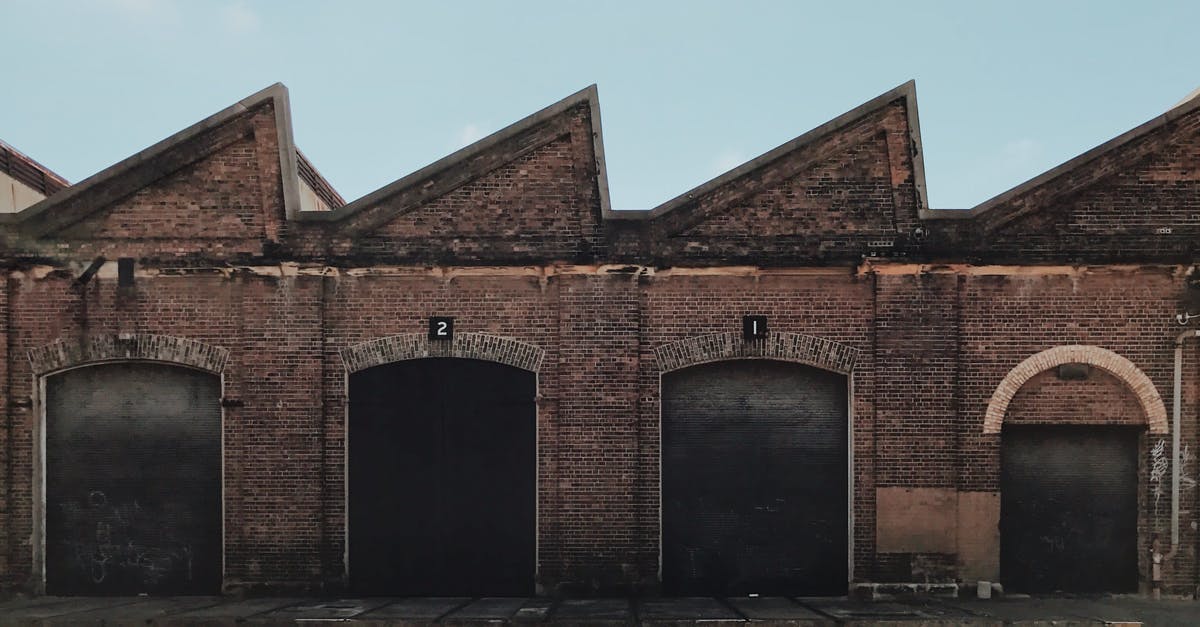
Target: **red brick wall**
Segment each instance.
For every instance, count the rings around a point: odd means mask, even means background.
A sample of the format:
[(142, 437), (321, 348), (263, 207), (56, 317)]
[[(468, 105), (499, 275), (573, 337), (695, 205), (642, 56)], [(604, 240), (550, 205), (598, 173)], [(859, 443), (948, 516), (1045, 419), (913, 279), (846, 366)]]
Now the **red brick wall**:
[(400, 216), (383, 225), (376, 233), (380, 237), (423, 239), (451, 234), (468, 237), (500, 237), (515, 241), (533, 234), (555, 234), (573, 229), (578, 221), (577, 211), (571, 207), (575, 191), (571, 174), (572, 166), (569, 136), (555, 140), (445, 195)]
[(556, 499), (550, 506), (558, 512), (559, 529), (550, 546), (555, 546), (558, 559), (546, 565), (548, 580), (567, 580), (580, 587), (612, 586), (611, 582), (642, 579), (654, 570), (636, 562), (636, 513), (633, 497), (638, 468), (636, 461), (636, 423), (639, 326), (637, 276), (626, 274), (565, 277), (558, 284), (558, 420), (555, 433)]
[(955, 438), (957, 397), (954, 393), (958, 376), (959, 310), (959, 277), (952, 274), (920, 274), (898, 276), (882, 275), (877, 277), (873, 304), (876, 310), (874, 351), (877, 365), (876, 422), (876, 443), (877, 483), (880, 487), (897, 486), (946, 488), (955, 485), (957, 453)]
[(248, 277), (240, 281), (238, 299), (234, 304), (239, 335), (225, 372), (234, 385), (227, 385), (226, 393), (246, 404), (226, 411), (226, 448), (236, 451), (234, 459), (226, 458), (227, 472), (236, 475), (239, 489), (236, 500), (226, 504), (227, 528), (235, 529), (234, 544), (226, 549), (228, 583), (314, 581), (320, 574), (319, 556), (322, 526), (321, 498), (323, 488), (321, 434), (326, 425), (322, 411), (320, 388), (307, 382), (321, 381), (323, 333), (320, 324), (322, 288), (320, 277)]
[[(224, 374), (227, 586), (337, 586), (343, 577), (346, 374), (339, 350), (384, 336), (423, 333), (429, 315), (455, 316), (458, 331), (505, 336), (545, 350), (538, 376), (539, 579), (544, 591), (654, 587), (658, 568), (660, 364), (655, 349), (704, 335), (737, 332), (743, 314), (766, 314), (774, 332), (815, 336), (859, 352), (852, 374), (854, 574), (857, 581), (954, 576), (955, 555), (943, 552), (881, 553), (877, 550), (877, 491), (910, 488), (949, 494), (997, 492), (1001, 434), (984, 434), (983, 419), (990, 398), (1010, 369), (1043, 349), (1069, 344), (1097, 345), (1131, 360), (1169, 400), (1178, 304), (1185, 291), (1183, 269), (1196, 261), (1197, 115), (1180, 118), (1120, 151), (970, 221), (920, 221), (906, 100), (901, 98), (664, 214), (604, 221), (589, 106), (573, 106), (438, 174), (390, 192), (340, 221), (285, 220), (274, 111), (268, 104), (209, 131), (160, 164), (164, 175), (112, 202), (80, 198), (60, 207), (63, 225), (26, 239), (2, 258), (9, 291), (0, 297), (3, 439), (0, 584), (27, 587), (34, 578), (36, 395), (29, 349), (124, 332), (191, 338), (230, 351)], [(1042, 374), (1018, 392), (1009, 409), (1014, 420), (1080, 421), (1075, 398), (1104, 408), (1085, 419), (1106, 421), (1131, 414), (1125, 388), (1104, 376), (1075, 385)], [(1168, 508), (1149, 472), (1159, 435), (1144, 437), (1140, 542), (1144, 562), (1151, 534), (1165, 535)], [(83, 288), (72, 283), (94, 255), (139, 257), (140, 271), (134, 290), (118, 291), (111, 265)], [(1197, 450), (1198, 348), (1186, 349), (1183, 434), (1189, 453)], [(1187, 514), (1179, 556), (1166, 567), (1168, 582), (1178, 592), (1196, 584), (1196, 533)], [(1187, 481), (1182, 510), (1197, 510), (1197, 488)], [(1099, 258), (1095, 267), (1049, 265), (1082, 259)], [(989, 266), (989, 258), (1025, 266)], [(1194, 456), (1182, 470), (1194, 480)]]
[[(737, 332), (742, 314), (767, 314), (773, 331), (814, 335), (859, 349), (853, 380), (855, 571), (857, 580), (894, 579), (945, 568), (946, 555), (875, 555), (874, 495), (877, 487), (922, 487), (997, 491), (999, 436), (983, 434), (983, 411), (998, 382), (1024, 358), (1050, 346), (1075, 343), (1103, 346), (1131, 359), (1170, 398), (1172, 343), (1179, 326), (1165, 316), (1177, 296), (1181, 280), (1166, 270), (1068, 272), (1043, 276), (897, 273), (859, 274), (837, 269), (814, 271), (727, 271), (714, 275), (681, 271), (557, 274), (533, 267), (480, 270), (457, 275), (417, 268), (320, 275), (264, 276), (269, 268), (223, 275), (197, 271), (173, 276), (140, 275), (134, 293), (121, 293), (105, 272), (79, 293), (64, 273), (14, 275), (7, 309), (10, 439), (5, 439), (5, 584), (22, 586), (30, 577), (34, 424), (29, 349), (61, 340), (121, 332), (181, 336), (230, 349), (224, 375), (225, 415), (226, 580), (228, 585), (335, 585), (341, 576), (344, 536), (344, 367), (337, 352), (346, 346), (394, 334), (423, 333), (429, 315), (455, 315), (458, 330), (512, 337), (547, 351), (539, 375), (539, 572), (545, 590), (611, 588), (626, 583), (652, 586), (658, 572), (658, 401), (660, 369), (653, 350), (665, 344), (711, 333)], [(1052, 371), (1029, 381), (1010, 404), (1011, 420), (1079, 421), (1076, 398), (1125, 417), (1135, 405), (1121, 383), (1097, 371), (1087, 382), (1059, 382)], [(1165, 533), (1169, 500), (1154, 508), (1149, 471), (1155, 435), (1145, 441), (1143, 535)], [(1193, 581), (1195, 533), (1185, 519), (1183, 551), (1166, 572), (1177, 587)], [(1188, 345), (1184, 416), (1197, 417), (1197, 348)], [(1195, 420), (1185, 420), (1185, 445), (1196, 451)], [(1184, 511), (1195, 504), (1195, 487), (1186, 488)], [(1184, 470), (1195, 473), (1194, 456)]]

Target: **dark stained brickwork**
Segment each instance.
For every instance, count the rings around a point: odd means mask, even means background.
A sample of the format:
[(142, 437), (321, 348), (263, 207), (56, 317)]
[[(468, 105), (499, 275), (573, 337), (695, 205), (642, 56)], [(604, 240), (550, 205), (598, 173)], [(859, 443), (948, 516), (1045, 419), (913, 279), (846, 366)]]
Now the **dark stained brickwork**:
[[(663, 372), (716, 360), (770, 358), (824, 368), (848, 376), (851, 577), (856, 583), (996, 579), (999, 476), (1003, 424), (1140, 425), (1139, 580), (1148, 586), (1151, 538), (1170, 536), (1170, 439), (1164, 418), (1173, 408), (1173, 353), (1180, 307), (1196, 302), (1200, 204), (1200, 108), (1186, 106), (976, 210), (953, 215), (927, 209), (912, 87), (903, 86), (651, 212), (610, 211), (594, 90), (586, 90), (379, 191), (318, 215), (295, 215), (296, 164), (282, 87), (270, 88), (143, 155), (66, 189), (29, 211), (0, 218), (0, 412), (0, 587), (40, 589), (41, 374), (125, 359), (173, 364), (221, 373), (225, 589), (341, 589), (346, 580), (346, 374), (365, 366), (433, 355), (497, 361), (535, 372), (537, 379), (537, 585), (544, 594), (658, 589), (660, 549), (660, 389)], [(1200, 413), (1200, 347), (1191, 339), (1183, 349), (1181, 546), (1163, 568), (1168, 591), (1191, 594), (1197, 586), (1197, 419)], [(1041, 352), (1070, 345), (1118, 355), (1133, 368), (1092, 368), (1084, 380), (1059, 380), (1056, 367), (1022, 363)], [(453, 316), (458, 339), (439, 346), (425, 337), (430, 316)], [(767, 316), (772, 334), (759, 343), (741, 339), (745, 315)], [(118, 286), (115, 259), (136, 259), (134, 285)], [(87, 282), (76, 280), (100, 254), (107, 260)], [(1027, 368), (1014, 390), (1004, 387), (1017, 367)], [(1002, 416), (987, 414), (999, 389)], [(1150, 397), (1166, 404), (1146, 415)]]

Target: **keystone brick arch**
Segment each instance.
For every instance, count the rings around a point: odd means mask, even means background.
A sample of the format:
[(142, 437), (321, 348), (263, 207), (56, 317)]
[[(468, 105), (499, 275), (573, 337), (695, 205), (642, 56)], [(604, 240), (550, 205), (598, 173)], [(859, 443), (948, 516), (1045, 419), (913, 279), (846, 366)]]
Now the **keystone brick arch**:
[(772, 332), (766, 339), (745, 341), (741, 334), (729, 332), (689, 338), (659, 346), (654, 351), (661, 372), (667, 372), (698, 364), (731, 359), (761, 358), (801, 363), (844, 374), (850, 374), (860, 351), (848, 345), (810, 335), (781, 332)]
[(186, 366), (218, 374), (223, 372), (229, 353), (227, 349), (180, 337), (148, 334), (127, 335), (99, 335), (90, 337), (82, 342), (61, 340), (48, 345), (29, 349), (28, 356), (34, 374), (39, 376), (74, 367), (93, 363), (134, 360), (155, 361)]
[(477, 333), (456, 333), (452, 340), (430, 342), (425, 334), (404, 334), (385, 337), (356, 344), (342, 349), (340, 354), (349, 373), (397, 361), (430, 357), (449, 357), (473, 359), (497, 362), (537, 373), (546, 351), (537, 346), (509, 338)]
[(1096, 367), (1116, 377), (1126, 384), (1136, 396), (1143, 409), (1151, 433), (1165, 433), (1169, 431), (1165, 405), (1151, 380), (1134, 363), (1114, 352), (1097, 346), (1075, 345), (1064, 345), (1045, 350), (1026, 359), (1011, 370), (1001, 382), (995, 391), (986, 410), (983, 430), (985, 434), (999, 434), (1009, 404), (1019, 389), (1030, 379), (1041, 372), (1067, 363), (1082, 363)]

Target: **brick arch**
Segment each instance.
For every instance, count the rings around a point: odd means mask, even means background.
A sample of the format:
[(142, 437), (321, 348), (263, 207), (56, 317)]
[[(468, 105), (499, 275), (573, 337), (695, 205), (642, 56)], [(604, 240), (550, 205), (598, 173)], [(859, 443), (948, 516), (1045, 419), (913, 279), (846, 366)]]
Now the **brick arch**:
[(535, 372), (539, 370), (546, 351), (537, 346), (509, 338), (478, 333), (456, 333), (452, 340), (430, 342), (425, 334), (406, 334), (384, 337), (352, 345), (342, 349), (340, 355), (349, 373), (376, 366), (398, 361), (431, 357), (450, 357), (474, 359), (496, 362)]
[(1048, 349), (1031, 356), (1012, 369), (1001, 382), (993, 394), (985, 413), (983, 430), (985, 434), (999, 434), (1009, 404), (1020, 388), (1037, 374), (1064, 364), (1075, 363), (1088, 364), (1112, 375), (1123, 382), (1135, 395), (1144, 412), (1151, 433), (1165, 433), (1169, 432), (1166, 408), (1152, 381), (1135, 365), (1124, 357), (1110, 350), (1095, 346), (1077, 345), (1065, 345)]
[(693, 337), (665, 344), (654, 349), (660, 372), (667, 372), (691, 366), (720, 360), (754, 358), (771, 359), (801, 363), (844, 374), (850, 374), (860, 351), (846, 344), (810, 335), (781, 332), (772, 332), (766, 339), (746, 341), (740, 333), (729, 332)]
[(83, 341), (58, 341), (51, 344), (30, 349), (28, 356), (34, 374), (39, 376), (70, 368), (94, 363), (136, 360), (161, 362), (186, 366), (217, 374), (223, 372), (229, 353), (227, 349), (190, 339), (172, 336), (148, 334), (125, 334), (121, 335), (98, 335), (90, 337)]

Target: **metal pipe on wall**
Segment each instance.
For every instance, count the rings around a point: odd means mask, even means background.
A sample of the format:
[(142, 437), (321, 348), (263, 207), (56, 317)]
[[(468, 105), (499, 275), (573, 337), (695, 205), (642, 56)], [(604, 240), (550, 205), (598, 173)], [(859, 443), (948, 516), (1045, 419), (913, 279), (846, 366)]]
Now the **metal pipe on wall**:
[(1174, 556), (1178, 549), (1179, 540), (1180, 494), (1181, 472), (1182, 371), (1183, 361), (1183, 345), (1185, 340), (1190, 337), (1200, 337), (1200, 330), (1189, 330), (1180, 334), (1175, 341), (1174, 360), (1172, 432), (1172, 460), (1173, 466), (1172, 477), (1171, 526), (1171, 549), (1165, 557), (1169, 559)]

